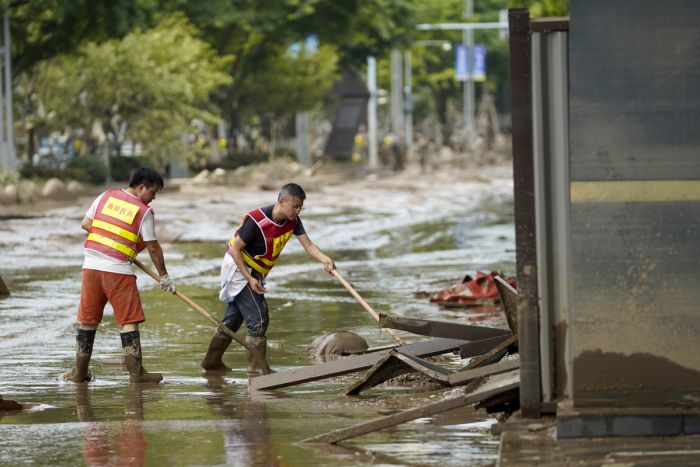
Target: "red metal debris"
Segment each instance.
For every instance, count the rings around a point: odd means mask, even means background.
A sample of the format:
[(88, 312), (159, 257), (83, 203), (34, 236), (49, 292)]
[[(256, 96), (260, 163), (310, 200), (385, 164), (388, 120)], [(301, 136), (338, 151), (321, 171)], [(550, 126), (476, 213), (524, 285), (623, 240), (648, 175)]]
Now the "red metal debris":
[(516, 284), (515, 278), (506, 278), (501, 274), (495, 271), (486, 274), (477, 270), (474, 278), (468, 274), (459, 282), (448, 288), (441, 290), (430, 295), (430, 301), (446, 307), (456, 307), (477, 306), (496, 303), (499, 299), (499, 296), (494, 277), (499, 276), (504, 277), (509, 284), (515, 288)]

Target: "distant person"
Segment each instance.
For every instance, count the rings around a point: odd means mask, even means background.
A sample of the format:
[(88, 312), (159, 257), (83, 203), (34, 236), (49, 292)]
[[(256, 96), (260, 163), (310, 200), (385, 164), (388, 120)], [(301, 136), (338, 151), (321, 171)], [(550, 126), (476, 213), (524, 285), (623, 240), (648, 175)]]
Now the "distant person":
[(138, 252), (146, 248), (160, 276), (160, 288), (166, 292), (175, 293), (176, 289), (166, 269), (162, 250), (156, 238), (154, 214), (149, 205), (164, 186), (163, 178), (159, 173), (149, 167), (140, 167), (132, 175), (127, 189), (108, 190), (95, 199), (82, 221), (81, 227), (89, 233), (84, 244), (84, 259), (82, 277), (81, 295), (77, 318), (80, 324), (76, 339), (76, 366), (64, 374), (64, 379), (78, 383), (91, 380), (92, 376), (88, 369), (96, 331), (102, 319), (105, 305), (109, 301), (113, 307), (115, 320), (121, 327), (121, 340), (124, 353), (124, 363), (130, 374), (130, 382), (159, 382), (163, 376), (158, 373), (149, 373), (142, 367), (142, 355), (138, 325), (145, 320), (132, 263)]
[[(290, 237), (294, 234), (309, 255), (323, 264), (324, 269), (330, 274), (335, 268), (334, 262), (308, 238), (299, 215), (302, 210), (306, 195), (303, 189), (297, 184), (291, 183), (284, 186), (279, 193), (276, 204), (256, 209), (246, 215), (231, 239), (221, 267), (221, 277), (222, 285), (219, 296), (220, 300), (227, 304), (223, 324), (235, 332), (246, 322), (247, 330), (246, 342), (265, 357), (267, 347), (266, 332), (269, 323), (268, 306), (264, 296), (265, 291), (264, 280), (274, 265)], [(222, 362), (222, 356), (233, 339), (217, 329), (212, 338), (207, 352), (200, 365), (206, 370), (231, 370)], [(261, 369), (255, 365), (254, 361), (248, 354), (248, 371), (251, 375), (261, 373)]]

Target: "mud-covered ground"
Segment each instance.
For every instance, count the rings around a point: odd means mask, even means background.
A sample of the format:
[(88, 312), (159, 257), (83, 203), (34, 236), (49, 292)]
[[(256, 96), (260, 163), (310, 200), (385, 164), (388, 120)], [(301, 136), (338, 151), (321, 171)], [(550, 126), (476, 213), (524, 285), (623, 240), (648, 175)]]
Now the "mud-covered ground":
[[(93, 366), (97, 379), (86, 388), (63, 382), (57, 378), (72, 362), (83, 238), (79, 223), (94, 196), (21, 210), (0, 208), (0, 243), (3, 253), (0, 271), (13, 296), (0, 301), (0, 395), (33, 406), (28, 412), (4, 414), (0, 420), (0, 464), (15, 465), (20, 463), (98, 465), (118, 463), (185, 465), (196, 464), (274, 465), (492, 465), (496, 460), (498, 440), (487, 434), (493, 418), (467, 408), (356, 438), (328, 451), (300, 447), (296, 443), (302, 439), (444, 397), (440, 391), (382, 385), (355, 399), (340, 395), (355, 379), (354, 375), (300, 385), (252, 399), (247, 388), (245, 353), (233, 346), (224, 359), (234, 370), (223, 377), (206, 377), (198, 365), (214, 328), (173, 296), (160, 291), (150, 277), (138, 274), (147, 321), (141, 326), (145, 368), (165, 374), (164, 384), (156, 387), (131, 386), (120, 362), (119, 331), (109, 310), (94, 342)], [(514, 274), (514, 236), (512, 218), (512, 180), (509, 161), (484, 168), (458, 167), (428, 174), (416, 169), (376, 177), (348, 176), (337, 170), (286, 178), (283, 166), (268, 173), (264, 181), (223, 180), (221, 185), (173, 180), (152, 205), (170, 273), (181, 290), (220, 319), (224, 307), (217, 299), (220, 263), (225, 243), (247, 210), (276, 201), (276, 188), (288, 181), (299, 181), (308, 194), (302, 218), (310, 238), (335, 260), (339, 270), (377, 311), (401, 316), (507, 327), (498, 309), (446, 310), (429, 303), (419, 292), (438, 290), (479, 269)], [(291, 241), (268, 281), (267, 299), (271, 309), (268, 360), (277, 372), (309, 364), (305, 349), (315, 337), (330, 331), (349, 330), (364, 336), (372, 347), (392, 342), (338, 282), (305, 254), (297, 242)], [(446, 363), (455, 367), (465, 364), (453, 355)], [(410, 343), (424, 338), (401, 334)]]

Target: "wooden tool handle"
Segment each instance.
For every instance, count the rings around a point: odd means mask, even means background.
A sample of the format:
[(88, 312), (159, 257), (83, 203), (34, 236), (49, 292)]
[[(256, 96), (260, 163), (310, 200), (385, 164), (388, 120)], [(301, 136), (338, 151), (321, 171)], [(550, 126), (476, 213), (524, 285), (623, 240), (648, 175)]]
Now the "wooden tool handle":
[[(206, 310), (200, 306), (179, 290), (176, 290), (175, 295), (191, 307), (198, 313), (216, 325), (223, 332), (249, 351), (254, 352), (256, 351), (230, 329), (212, 315)], [(157, 281), (160, 282), (160, 277), (155, 272), (151, 270), (138, 260), (134, 259), (133, 263), (143, 271)]]
[[(379, 316), (375, 310), (368, 304), (337, 270), (333, 269), (331, 272), (365, 310), (374, 318), (377, 323), (379, 322)], [(405, 345), (405, 342), (391, 329), (387, 328), (388, 333), (401, 345)]]

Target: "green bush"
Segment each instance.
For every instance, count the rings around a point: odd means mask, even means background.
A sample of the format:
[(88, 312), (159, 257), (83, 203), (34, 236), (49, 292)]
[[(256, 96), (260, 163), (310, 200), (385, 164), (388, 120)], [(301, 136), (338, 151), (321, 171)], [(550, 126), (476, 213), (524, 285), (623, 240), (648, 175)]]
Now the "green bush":
[(111, 171), (111, 175), (113, 180), (121, 182), (128, 182), (133, 171), (142, 166), (147, 166), (158, 170), (158, 168), (154, 166), (150, 158), (146, 156), (137, 156), (129, 157), (119, 156), (119, 157), (110, 157)]
[(87, 155), (85, 156), (79, 156), (70, 160), (64, 173), (69, 173), (71, 174), (70, 178), (85, 182), (96, 184), (103, 184), (107, 177), (107, 171), (103, 161), (102, 157), (93, 155)]
[(221, 168), (225, 170), (232, 170), (239, 167), (258, 163), (267, 162), (270, 158), (268, 153), (257, 153), (251, 152), (249, 153), (236, 153), (228, 156), (215, 163), (210, 163), (206, 165), (206, 169), (212, 171), (217, 168)]
[(64, 181), (75, 180), (90, 183), (103, 183), (104, 179), (97, 181), (93, 181), (88, 174), (83, 168), (75, 167), (68, 167), (63, 169), (54, 167), (32, 166), (24, 165), (19, 172), (22, 178), (36, 181), (47, 180), (51, 178), (57, 178)]

